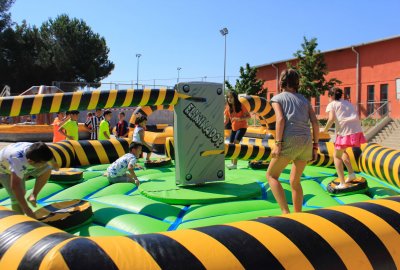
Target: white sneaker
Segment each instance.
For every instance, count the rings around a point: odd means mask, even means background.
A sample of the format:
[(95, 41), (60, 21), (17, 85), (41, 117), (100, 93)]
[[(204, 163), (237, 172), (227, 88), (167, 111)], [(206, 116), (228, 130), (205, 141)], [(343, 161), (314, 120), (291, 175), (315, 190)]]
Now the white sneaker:
[(236, 169), (237, 169), (237, 165), (233, 164), (230, 164), (226, 166), (229, 170)]

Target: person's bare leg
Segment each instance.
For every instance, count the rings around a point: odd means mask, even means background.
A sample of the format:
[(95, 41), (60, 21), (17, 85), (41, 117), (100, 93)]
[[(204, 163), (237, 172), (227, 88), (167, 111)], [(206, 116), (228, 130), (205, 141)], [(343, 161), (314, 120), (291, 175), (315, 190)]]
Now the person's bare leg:
[(290, 183), (292, 191), (292, 199), (295, 213), (296, 212), (300, 212), (302, 211), (303, 199), (303, 192), (302, 187), (300, 182), (301, 180), (301, 176), (307, 163), (307, 161), (297, 160), (293, 162), (293, 164), (290, 176)]
[(350, 158), (346, 151), (344, 151), (342, 158), (343, 162), (345, 165), (347, 169), (349, 177), (344, 181), (347, 182), (351, 182), (349, 181), (354, 180), (349, 176), (354, 175), (354, 168), (353, 170), (352, 165), (350, 159)]
[(284, 189), (283, 189), (281, 184), (279, 181), (279, 177), (282, 172), (289, 162), (290, 160), (284, 157), (280, 157), (276, 158), (272, 158), (267, 171), (266, 173), (266, 177), (273, 194), (280, 207), (283, 214), (285, 214), (290, 213), (285, 195)]
[(344, 172), (343, 162), (342, 157), (344, 150), (341, 150), (335, 149), (334, 154), (334, 159), (335, 167), (337, 171), (338, 176), (340, 180), (341, 185), (345, 185)]

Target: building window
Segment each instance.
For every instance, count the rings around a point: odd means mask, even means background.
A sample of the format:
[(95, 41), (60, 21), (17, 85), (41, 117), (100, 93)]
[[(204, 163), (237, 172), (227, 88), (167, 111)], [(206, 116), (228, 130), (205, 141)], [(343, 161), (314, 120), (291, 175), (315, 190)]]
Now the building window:
[(388, 102), (388, 84), (381, 84), (380, 87), (380, 102), (379, 106), (383, 106), (380, 110), (380, 114), (382, 115), (386, 115), (388, 111), (387, 100)]
[(316, 96), (315, 99), (315, 107), (314, 111), (315, 109), (315, 114), (318, 115), (320, 114), (320, 96)]
[(367, 114), (369, 115), (374, 112), (374, 85), (368, 85), (367, 88)]
[(396, 81), (396, 97), (399, 101), (400, 99), (400, 78), (397, 78)]
[(349, 87), (344, 87), (344, 99), (346, 100), (350, 100), (351, 96), (351, 88)]

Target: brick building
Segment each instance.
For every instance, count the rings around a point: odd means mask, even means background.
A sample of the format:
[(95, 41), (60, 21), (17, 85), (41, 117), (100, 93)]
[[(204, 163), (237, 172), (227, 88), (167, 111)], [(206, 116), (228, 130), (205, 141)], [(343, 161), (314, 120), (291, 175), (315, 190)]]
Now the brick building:
[[(393, 37), (352, 46), (332, 50), (323, 52), (329, 72), (325, 79), (336, 78), (343, 82), (338, 86), (344, 89), (345, 94), (355, 106), (357, 103), (362, 119), (379, 109), (376, 114), (383, 114), (388, 113), (393, 118), (400, 119), (400, 36)], [(265, 80), (264, 87), (268, 88), (267, 98), (268, 100), (274, 95), (279, 92), (279, 87), (278, 78), (281, 71), (286, 68), (286, 62), (296, 63), (296, 59), (289, 59), (272, 63), (256, 66), (258, 70), (257, 78)], [(320, 118), (326, 118), (325, 109), (329, 101), (327, 93), (319, 98), (313, 98), (311, 102)]]

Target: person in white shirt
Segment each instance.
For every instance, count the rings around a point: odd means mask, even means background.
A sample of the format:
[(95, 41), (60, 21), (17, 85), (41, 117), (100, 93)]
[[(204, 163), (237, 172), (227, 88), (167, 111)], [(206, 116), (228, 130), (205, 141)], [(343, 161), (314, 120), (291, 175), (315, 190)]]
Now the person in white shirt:
[(118, 159), (111, 164), (107, 169), (107, 173), (105, 174), (108, 178), (108, 179), (111, 184), (115, 183), (126, 182), (136, 183), (134, 184), (138, 187), (140, 183), (134, 171), (135, 166), (137, 162), (137, 160), (140, 156), (142, 151), (142, 145), (138, 143), (132, 142), (129, 147), (129, 152)]
[[(340, 185), (336, 186), (337, 189), (342, 189), (348, 187), (348, 184), (356, 178), (354, 171), (351, 164), (349, 156), (346, 152), (346, 149), (350, 147), (360, 147), (361, 143), (366, 143), (366, 140), (362, 131), (360, 120), (354, 107), (349, 101), (342, 99), (343, 93), (342, 89), (335, 87), (330, 90), (328, 94), (332, 101), (328, 105), (325, 112), (329, 113), (328, 121), (323, 132), (327, 132), (334, 122), (335, 123), (336, 135), (335, 143), (334, 162), (340, 181)], [(344, 179), (344, 171), (343, 162), (348, 170), (348, 178)]]
[(31, 205), (35, 207), (36, 205), (36, 199), (39, 193), (50, 177), (51, 171), (50, 161), (54, 167), (55, 165), (54, 157), (52, 152), (48, 146), (42, 142), (33, 143), (21, 142), (19, 143), (11, 144), (0, 150), (0, 182), (9, 194), (13, 210), (19, 213), (35, 218), (35, 216), (32, 210), (28, 205), (25, 195), (26, 191), (25, 184), (25, 180), (30, 176), (36, 177), (36, 180), (34, 188), (28, 199)]

